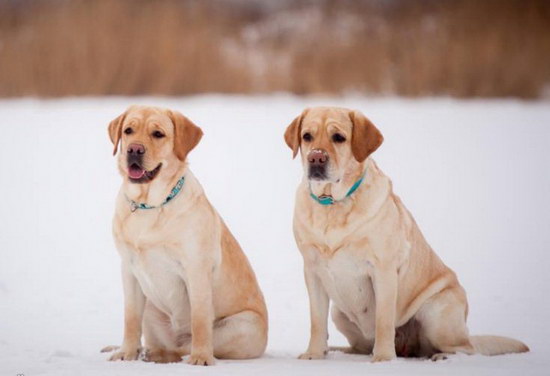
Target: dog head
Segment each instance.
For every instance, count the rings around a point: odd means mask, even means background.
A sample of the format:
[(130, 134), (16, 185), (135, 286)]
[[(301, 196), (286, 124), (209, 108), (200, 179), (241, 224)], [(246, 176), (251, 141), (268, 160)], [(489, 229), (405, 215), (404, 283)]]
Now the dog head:
[(360, 164), (383, 143), (383, 137), (379, 130), (360, 112), (341, 108), (327, 107), (317, 107), (304, 110), (287, 128), (285, 134), (285, 141), (292, 150), (294, 158), (300, 149), (305, 174), (309, 180), (332, 182), (339, 182), (354, 164)]
[(203, 134), (201, 129), (180, 113), (173, 111), (154, 107), (138, 106), (132, 106), (110, 123), (108, 129), (110, 138), (114, 146), (113, 156), (117, 153), (120, 144), (120, 152), (118, 158), (118, 165), (121, 173), (129, 182), (142, 184), (151, 182), (164, 171), (172, 169), (184, 162), (188, 154), (199, 142)]

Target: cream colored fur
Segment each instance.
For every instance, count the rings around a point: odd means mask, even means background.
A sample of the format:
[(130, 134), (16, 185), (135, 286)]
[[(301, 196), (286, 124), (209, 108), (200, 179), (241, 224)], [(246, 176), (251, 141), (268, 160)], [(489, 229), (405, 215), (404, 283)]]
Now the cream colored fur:
[[(267, 312), (263, 297), (246, 257), (223, 221), (207, 199), (201, 186), (188, 167), (186, 160), (187, 153), (198, 143), (202, 134), (201, 130), (179, 113), (157, 108), (133, 106), (112, 122), (109, 128), (116, 152), (120, 141), (121, 147), (118, 162), (123, 182), (117, 198), (113, 226), (114, 239), (122, 261), (122, 276), (124, 292), (124, 334), (122, 346), (112, 355), (111, 360), (136, 360), (141, 350), (142, 333), (145, 340), (145, 360), (158, 362), (174, 362), (189, 354), (189, 364), (208, 365), (214, 364), (214, 357), (234, 359), (254, 358), (263, 355), (267, 342)], [(141, 143), (146, 149), (144, 162), (149, 170), (162, 163), (160, 171), (152, 181), (142, 184), (131, 183), (128, 178), (125, 151), (130, 143)], [(168, 204), (157, 209), (132, 211), (128, 199), (158, 207), (183, 175), (186, 179), (180, 193)], [(150, 135), (157, 129), (166, 136), (158, 140)], [(123, 131), (130, 126), (134, 132), (128, 136)]]
[[(309, 298), (311, 317), (311, 333), (309, 345), (301, 359), (324, 359), (327, 350), (329, 302), (332, 302), (332, 318), (336, 326), (347, 338), (352, 347), (347, 351), (371, 354), (374, 362), (391, 360), (398, 356), (431, 356), (442, 353), (482, 353), (488, 355), (528, 351), (527, 346), (516, 340), (500, 337), (470, 337), (466, 323), (468, 306), (465, 292), (454, 272), (443, 263), (426, 241), (412, 216), (392, 189), (392, 182), (378, 167), (370, 155), (382, 142), (382, 136), (373, 124), (360, 113), (345, 109), (320, 107), (304, 111), (286, 130), (285, 140), (295, 153), (300, 149), (305, 175), (297, 190), (294, 217), (294, 236), (304, 260), (304, 272)], [(321, 181), (309, 180), (307, 176), (307, 154), (314, 149), (323, 149), (329, 154), (328, 179)], [(322, 206), (310, 197), (311, 191), (316, 195), (330, 195), (339, 202), (330, 206)], [(364, 181), (353, 195), (345, 197), (351, 186), (364, 174)], [(332, 138), (336, 132), (345, 137), (345, 143), (335, 143)], [(303, 140), (306, 133), (313, 138), (309, 141)]]

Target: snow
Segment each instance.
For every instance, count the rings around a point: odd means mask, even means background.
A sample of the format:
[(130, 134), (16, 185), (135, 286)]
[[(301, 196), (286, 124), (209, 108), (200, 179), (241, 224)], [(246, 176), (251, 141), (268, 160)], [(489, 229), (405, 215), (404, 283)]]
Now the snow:
[[(215, 95), (184, 98), (95, 98), (52, 100), (21, 99), (0, 101), (0, 183), (2, 198), (0, 220), (0, 375), (179, 375), (183, 374), (220, 375), (364, 375), (460, 375), (464, 374), (547, 375), (550, 365), (549, 332), (550, 255), (550, 102), (524, 102), (513, 100), (381, 99), (352, 96), (341, 98), (299, 98), (281, 94), (262, 97), (220, 96)], [(381, 168), (393, 179), (395, 191), (400, 195), (437, 253), (458, 275), (470, 298), (469, 328), (472, 334), (501, 334), (524, 340), (531, 348), (531, 353), (493, 357), (459, 355), (442, 362), (399, 359), (385, 364), (371, 364), (368, 356), (331, 353), (326, 361), (302, 361), (295, 358), (306, 349), (309, 333), (308, 302), (302, 275), (302, 259), (294, 244), (291, 229), (294, 191), (302, 170), (283, 141), (283, 130), (304, 107), (321, 104), (339, 105), (362, 110), (385, 134), (385, 142), (374, 156)], [(106, 345), (119, 344), (122, 337), (122, 297), (118, 258), (109, 229), (119, 182), (106, 125), (131, 103), (155, 104), (180, 110), (202, 127), (206, 136), (190, 157), (191, 168), (202, 183), (207, 194), (241, 244), (254, 267), (267, 301), (270, 317), (270, 342), (263, 358), (244, 361), (218, 361), (215, 367), (192, 367), (184, 363), (161, 365), (138, 362), (108, 362), (99, 349)], [(346, 345), (345, 339), (330, 325), (330, 345)]]

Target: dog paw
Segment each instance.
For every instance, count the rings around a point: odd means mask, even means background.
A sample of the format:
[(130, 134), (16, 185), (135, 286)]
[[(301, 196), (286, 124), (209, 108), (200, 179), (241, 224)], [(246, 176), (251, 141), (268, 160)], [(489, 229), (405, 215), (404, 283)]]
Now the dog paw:
[(142, 354), (142, 358), (145, 362), (164, 363), (176, 363), (182, 361), (182, 355), (175, 351), (171, 351), (159, 349), (155, 350), (147, 350)]
[(436, 353), (438, 354), (434, 354), (430, 359), (433, 361), (440, 361), (447, 360), (448, 358), (448, 354), (442, 353)]
[(212, 355), (200, 354), (191, 354), (187, 362), (187, 363), (191, 365), (210, 366), (215, 364), (215, 359)]
[(326, 356), (326, 351), (324, 352), (308, 352), (301, 354), (298, 358), (298, 359), (305, 360), (315, 360), (324, 359)]
[(396, 358), (396, 355), (395, 350), (391, 351), (378, 351), (374, 350), (373, 355), (371, 362), (375, 363), (377, 362), (381, 362), (390, 361)]
[(370, 352), (364, 351), (351, 346), (345, 346), (341, 347), (337, 346), (333, 346), (329, 347), (329, 352), (340, 352), (346, 354), (357, 354), (370, 355)]
[(112, 361), (122, 360), (125, 361), (131, 361), (138, 360), (141, 350), (139, 347), (133, 348), (126, 348), (122, 347), (120, 351), (116, 351), (113, 355), (112, 354), (109, 360)]

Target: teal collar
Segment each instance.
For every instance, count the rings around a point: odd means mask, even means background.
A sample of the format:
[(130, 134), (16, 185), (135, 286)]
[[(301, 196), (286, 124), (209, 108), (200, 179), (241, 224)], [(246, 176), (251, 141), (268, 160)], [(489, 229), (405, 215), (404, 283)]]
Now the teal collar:
[(161, 207), (165, 205), (175, 198), (179, 193), (184, 184), (185, 176), (183, 176), (176, 184), (172, 189), (170, 193), (166, 199), (158, 206), (152, 206), (145, 203), (138, 203), (132, 200), (125, 196), (130, 203), (131, 207), (131, 211), (134, 212), (138, 209), (153, 209)]
[[(316, 201), (320, 204), (324, 206), (332, 205), (343, 200), (344, 199), (336, 201), (333, 197), (329, 196), (317, 196), (311, 192), (311, 188), (310, 191), (310, 196)], [(355, 182), (351, 188), (350, 188), (345, 197), (346, 198), (350, 196), (356, 191), (363, 181), (365, 177), (366, 173), (365, 171), (365, 173), (359, 180)]]

